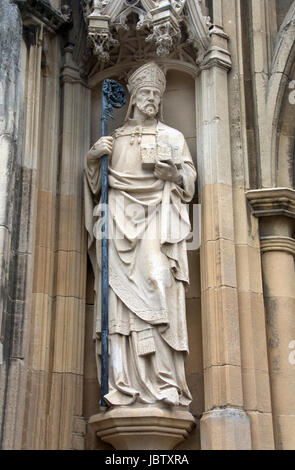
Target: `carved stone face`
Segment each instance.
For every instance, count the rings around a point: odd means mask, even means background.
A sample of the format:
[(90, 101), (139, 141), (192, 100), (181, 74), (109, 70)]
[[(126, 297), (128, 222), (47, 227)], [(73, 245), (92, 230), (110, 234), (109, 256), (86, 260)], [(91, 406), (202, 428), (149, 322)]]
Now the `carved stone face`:
[(148, 118), (154, 118), (158, 113), (161, 100), (161, 93), (159, 89), (155, 87), (141, 87), (136, 93), (134, 99), (134, 103), (137, 108), (142, 114)]

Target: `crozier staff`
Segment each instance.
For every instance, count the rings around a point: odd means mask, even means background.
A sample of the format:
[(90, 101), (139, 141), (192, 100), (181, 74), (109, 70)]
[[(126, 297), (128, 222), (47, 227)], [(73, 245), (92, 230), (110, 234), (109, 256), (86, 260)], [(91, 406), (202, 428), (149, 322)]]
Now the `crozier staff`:
[[(109, 282), (108, 269), (109, 265), (108, 254), (108, 186), (108, 156), (111, 151), (111, 142), (109, 137), (105, 137), (108, 133), (108, 117), (113, 118), (113, 107), (120, 108), (126, 104), (126, 93), (121, 84), (113, 80), (107, 79), (103, 81), (102, 90), (102, 104), (101, 127), (101, 150), (105, 150), (101, 158), (101, 198), (102, 216), (106, 222), (101, 227), (101, 311), (101, 406), (107, 406), (104, 397), (108, 392), (109, 363), (108, 362), (108, 289)], [(96, 159), (95, 144), (91, 151)]]

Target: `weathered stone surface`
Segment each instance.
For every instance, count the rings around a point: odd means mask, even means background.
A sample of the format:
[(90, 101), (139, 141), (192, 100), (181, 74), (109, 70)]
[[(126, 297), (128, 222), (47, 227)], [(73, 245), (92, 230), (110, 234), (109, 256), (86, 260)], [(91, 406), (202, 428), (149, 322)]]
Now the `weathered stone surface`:
[[(0, 446), (5, 449), (20, 448), (22, 431), (19, 425), (22, 420), (24, 410), (25, 382), (25, 367), (23, 359), (27, 348), (25, 337), (26, 319), (24, 304), (24, 287), (26, 283), (26, 262), (23, 266), (22, 275), (16, 276), (17, 258), (20, 262), (20, 256), (17, 252), (20, 238), (19, 229), (21, 209), (19, 202), (23, 179), (18, 165), (21, 157), (23, 97), (23, 84), (21, 78), (21, 40), (22, 26), (18, 9), (15, 5), (5, 0), (1, 0), (0, 5), (1, 26), (0, 31), (0, 143), (1, 151), (0, 174), (1, 185), (0, 196), (0, 226), (6, 230), (1, 230), (1, 271), (0, 290), (1, 294), (0, 311), (2, 362), (0, 366), (1, 383), (1, 404), (0, 411), (2, 427), (1, 431)], [(14, 282), (17, 277), (19, 281), (17, 288)], [(21, 301), (16, 303), (13, 299)]]
[[(198, 165), (199, 191), (195, 196), (202, 205), (202, 250), (188, 252), (191, 283), (186, 292), (190, 354), (186, 362), (187, 379), (193, 398), (191, 410), (198, 424), (178, 449), (288, 449), (295, 449), (294, 366), (290, 361), (290, 344), (295, 340), (294, 319), (294, 196), (294, 89), (294, 4), (293, 0), (205, 1), (186, 0), (183, 11), (187, 18), (181, 33), (191, 44), (182, 44), (159, 62), (167, 72), (168, 87), (164, 105), (164, 122), (181, 130)], [(104, 78), (114, 77), (124, 83), (128, 74), (139, 64), (150, 60), (157, 48), (145, 42), (146, 34), (132, 29), (117, 32), (122, 46), (112, 53), (113, 66), (96, 64), (96, 59), (87, 53), (86, 30), (78, 2), (73, 2), (73, 29), (60, 33), (45, 20), (45, 28), (32, 24), (32, 12), (23, 10), (24, 30), (19, 9), (14, 1), (0, 0), (0, 370), (0, 397), (1, 447), (5, 449), (113, 449), (98, 438), (87, 420), (100, 411), (93, 336), (93, 275), (86, 259), (86, 240), (83, 225), (83, 168), (85, 152), (100, 136), (101, 84)], [(193, 21), (201, 7), (203, 15), (211, 14), (211, 45), (201, 38), (201, 46), (197, 41), (202, 22)], [(110, 132), (124, 122), (124, 110), (117, 110), (109, 128)], [(50, 0), (51, 6), (60, 10), (64, 1)], [(248, 189), (266, 188), (249, 194)]]
[(228, 408), (226, 409), (218, 409), (207, 412), (203, 415), (201, 422), (201, 445), (203, 450), (251, 450), (250, 419), (244, 411), (238, 409)]
[(247, 413), (250, 418), (251, 426), (252, 450), (260, 450), (262, 449), (267, 450), (274, 450), (275, 446), (274, 439), (272, 419), (272, 413), (262, 413), (258, 411), (248, 411)]
[(19, 12), (17, 6), (6, 0), (1, 0), (0, 5), (1, 24), (0, 35), (0, 76), (1, 80), (0, 97), (0, 135), (5, 134), (16, 137), (19, 124), (18, 119), (18, 115), (19, 111), (18, 106), (20, 99), (18, 85), (20, 85), (19, 80), (19, 66), (21, 46), (21, 38), (22, 26)]

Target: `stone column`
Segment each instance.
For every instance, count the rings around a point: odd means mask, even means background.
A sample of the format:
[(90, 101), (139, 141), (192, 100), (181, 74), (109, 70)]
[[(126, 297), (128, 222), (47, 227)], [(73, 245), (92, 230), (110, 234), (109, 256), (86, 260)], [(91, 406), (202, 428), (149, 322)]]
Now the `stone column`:
[(36, 206), (34, 260), (31, 312), (30, 325), (27, 386), (28, 393), (26, 399), (24, 426), (27, 431), (23, 436), (22, 448), (44, 450), (46, 446), (48, 396), (51, 380), (51, 374), (50, 370), (52, 353), (51, 342), (54, 325), (54, 300), (53, 295), (56, 223), (56, 209), (57, 175), (59, 158), (58, 150), (60, 115), (60, 54), (59, 39), (55, 36), (44, 33), (40, 93), (40, 113), (39, 142), (37, 160), (38, 169), (36, 183)]
[(64, 65), (62, 72), (63, 96), (62, 121), (62, 133), (58, 191), (57, 232), (55, 250), (55, 284), (53, 288), (54, 303), (54, 329), (52, 341), (52, 379), (50, 395), (47, 444), (49, 449), (83, 449), (85, 426), (82, 410), (84, 353), (84, 338), (87, 252), (86, 234), (84, 229), (83, 170), (85, 156), (90, 146), (90, 90), (81, 78), (78, 65), (73, 61), (73, 47), (69, 45), (65, 48)]
[(244, 29), (244, 19), (247, 12), (247, 6), (245, 0), (227, 0), (223, 5), (223, 13), (224, 29), (231, 39), (231, 50), (232, 68), (228, 76), (229, 105), (231, 147), (231, 155), (235, 244), (240, 331), (242, 376), (244, 409), (250, 418), (251, 424), (251, 438), (253, 450), (274, 450), (273, 423), (272, 417), (265, 322), (259, 231), (259, 222), (257, 218), (249, 215), (249, 208), (245, 195), (245, 191), (250, 189), (254, 176), (253, 166), (249, 159), (249, 155), (253, 154), (249, 126), (249, 111), (245, 101), (245, 95), (250, 74), (248, 64), (242, 59), (249, 54), (249, 42)]
[(202, 296), (202, 318), (205, 391), (205, 412), (201, 420), (201, 448), (205, 450), (210, 449), (251, 449), (250, 419), (243, 408), (243, 397), (241, 363), (241, 354), (235, 247), (234, 238), (233, 193), (231, 166), (231, 154), (228, 104), (228, 79), (227, 74), (231, 67), (231, 60), (228, 50), (228, 38), (222, 28), (222, 14), (221, 3), (219, 0), (213, 3), (217, 24), (211, 30), (211, 46), (205, 56), (200, 77), (197, 82), (199, 195), (202, 208), (201, 280)]
[(268, 351), (275, 444), (277, 449), (291, 450), (295, 448), (295, 367), (290, 358), (290, 345), (295, 339), (295, 271), (294, 267), (295, 245), (295, 191), (291, 189), (278, 188), (252, 191), (247, 194), (255, 215), (260, 218), (260, 233), (265, 306), (266, 312), (266, 327), (268, 343)]

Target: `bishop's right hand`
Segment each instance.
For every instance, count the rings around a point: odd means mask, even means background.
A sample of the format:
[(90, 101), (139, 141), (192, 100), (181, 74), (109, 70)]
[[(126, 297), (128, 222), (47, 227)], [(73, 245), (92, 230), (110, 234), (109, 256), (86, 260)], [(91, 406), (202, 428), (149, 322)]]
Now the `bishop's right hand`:
[(104, 155), (112, 156), (113, 140), (114, 139), (110, 136), (104, 136), (106, 137), (101, 137), (92, 147), (89, 151), (87, 157), (87, 159), (92, 160), (96, 160), (100, 158)]

